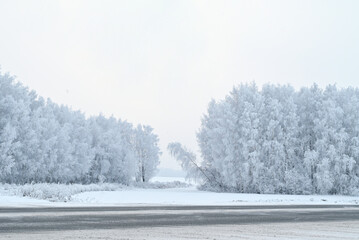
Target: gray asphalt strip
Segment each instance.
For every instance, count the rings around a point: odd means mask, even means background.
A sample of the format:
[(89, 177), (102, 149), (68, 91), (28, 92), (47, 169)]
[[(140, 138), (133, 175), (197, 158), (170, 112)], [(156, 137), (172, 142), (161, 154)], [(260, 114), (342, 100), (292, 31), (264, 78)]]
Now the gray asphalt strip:
[(312, 208), (317, 209), (348, 208), (359, 208), (359, 205), (250, 205), (242, 206), (238, 205), (234, 206), (228, 205), (217, 205), (219, 206), (211, 205), (176, 205), (164, 206), (102, 206), (68, 207), (23, 207), (19, 208), (13, 207), (0, 207), (0, 214), (4, 212), (72, 212), (103, 211), (135, 211), (158, 210), (214, 210), (240, 210), (263, 209), (265, 210), (270, 209), (308, 209)]
[[(176, 226), (190, 226), (242, 224), (277, 223), (339, 221), (359, 221), (359, 206), (310, 206), (304, 205), (302, 206), (182, 206), (128, 207), (82, 207), (60, 208), (13, 208), (9, 209), (3, 208), (0, 209), (0, 233), (20, 233), (29, 232), (78, 230), (97, 229), (108, 229), (131, 228)], [(36, 213), (47, 213), (44, 215), (36, 215)], [(21, 213), (27, 214), (22, 217)]]

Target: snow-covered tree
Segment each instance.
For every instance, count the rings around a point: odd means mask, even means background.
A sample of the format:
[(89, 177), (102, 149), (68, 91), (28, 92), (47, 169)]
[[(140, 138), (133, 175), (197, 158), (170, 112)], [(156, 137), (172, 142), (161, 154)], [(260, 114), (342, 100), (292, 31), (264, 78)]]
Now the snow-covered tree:
[(132, 133), (132, 125), (126, 122), (119, 121), (112, 117), (108, 119), (101, 115), (93, 118), (92, 117), (90, 126), (91, 128), (93, 137), (92, 146), (94, 153), (94, 157), (89, 175), (91, 182), (104, 182), (102, 181), (129, 183), (135, 174), (135, 167), (134, 154), (130, 140), (130, 136)]
[(158, 146), (158, 142), (159, 140), (157, 135), (153, 134), (153, 130), (150, 126), (146, 126), (138, 125), (134, 132), (133, 146), (136, 160), (137, 164), (136, 179), (137, 182), (148, 182), (149, 179), (155, 175), (159, 161), (160, 150)]

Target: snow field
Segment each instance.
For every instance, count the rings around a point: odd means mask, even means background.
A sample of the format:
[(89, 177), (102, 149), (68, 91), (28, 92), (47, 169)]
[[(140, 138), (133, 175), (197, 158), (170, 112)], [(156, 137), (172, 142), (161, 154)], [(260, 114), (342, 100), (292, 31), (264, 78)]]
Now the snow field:
[(129, 187), (121, 185), (111, 184), (71, 185), (49, 184), (39, 184), (19, 186), (13, 185), (0, 185), (0, 206), (63, 206), (85, 206), (104, 205), (108, 206), (113, 205), (294, 205), (298, 204), (315, 205), (321, 205), (342, 204), (346, 205), (359, 204), (359, 197), (355, 196), (315, 195), (292, 195), (258, 194), (221, 193), (201, 191), (197, 190), (195, 186), (187, 186), (188, 183), (182, 178), (173, 178), (155, 177), (150, 184), (139, 187)]
[(192, 187), (190, 188), (156, 189), (125, 189), (120, 191), (106, 192), (87, 192), (76, 194), (72, 196), (72, 202), (113, 205), (125, 205), (129, 204), (154, 205), (160, 204), (161, 205), (298, 205), (304, 204), (308, 205), (355, 204), (359, 204), (359, 197), (324, 195), (287, 195), (265, 194), (251, 194), (229, 193), (220, 193), (200, 191)]

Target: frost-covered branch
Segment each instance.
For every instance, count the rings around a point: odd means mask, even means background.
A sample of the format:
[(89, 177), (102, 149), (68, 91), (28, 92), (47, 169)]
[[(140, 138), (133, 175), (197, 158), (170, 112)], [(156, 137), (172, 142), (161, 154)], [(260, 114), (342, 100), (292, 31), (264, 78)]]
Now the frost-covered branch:
[(185, 147), (181, 145), (181, 144), (177, 142), (173, 142), (173, 143), (168, 144), (168, 149), (171, 155), (177, 159), (181, 164), (182, 169), (186, 171), (187, 172), (187, 176), (188, 178), (192, 178), (196, 179), (200, 174), (200, 177), (205, 179), (209, 184), (213, 186), (216, 185), (222, 188), (222, 184), (218, 182), (216, 178), (213, 173), (207, 171), (200, 166), (196, 163), (196, 155)]

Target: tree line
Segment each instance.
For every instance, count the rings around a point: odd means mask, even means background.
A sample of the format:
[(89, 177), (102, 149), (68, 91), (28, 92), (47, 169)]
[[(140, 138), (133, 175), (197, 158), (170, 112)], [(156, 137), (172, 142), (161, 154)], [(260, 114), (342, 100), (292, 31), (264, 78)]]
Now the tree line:
[(203, 160), (200, 164), (196, 162), (196, 156), (178, 143), (172, 143), (168, 147), (172, 154), (180, 161), (191, 177), (197, 177), (202, 181), (203, 187), (220, 190), (247, 193), (324, 194), (359, 194), (359, 90), (355, 88), (338, 89), (334, 84), (322, 89), (315, 84), (309, 88), (301, 88), (298, 92), (288, 85), (264, 85), (261, 90), (253, 83), (243, 84), (234, 88), (223, 100), (217, 101), (213, 100), (209, 103), (207, 113), (203, 116), (201, 126), (197, 134), (197, 138)]
[(132, 181), (146, 182), (155, 174), (159, 161), (160, 151), (158, 145), (158, 137), (150, 126), (139, 125), (135, 127), (130, 123), (112, 117), (107, 118), (102, 115), (86, 118), (82, 112), (72, 110), (68, 107), (54, 103), (49, 99), (45, 100), (37, 95), (35, 91), (30, 91), (8, 74), (0, 74), (0, 182), (21, 184), (45, 182), (54, 183), (81, 183), (114, 182), (128, 184)]

